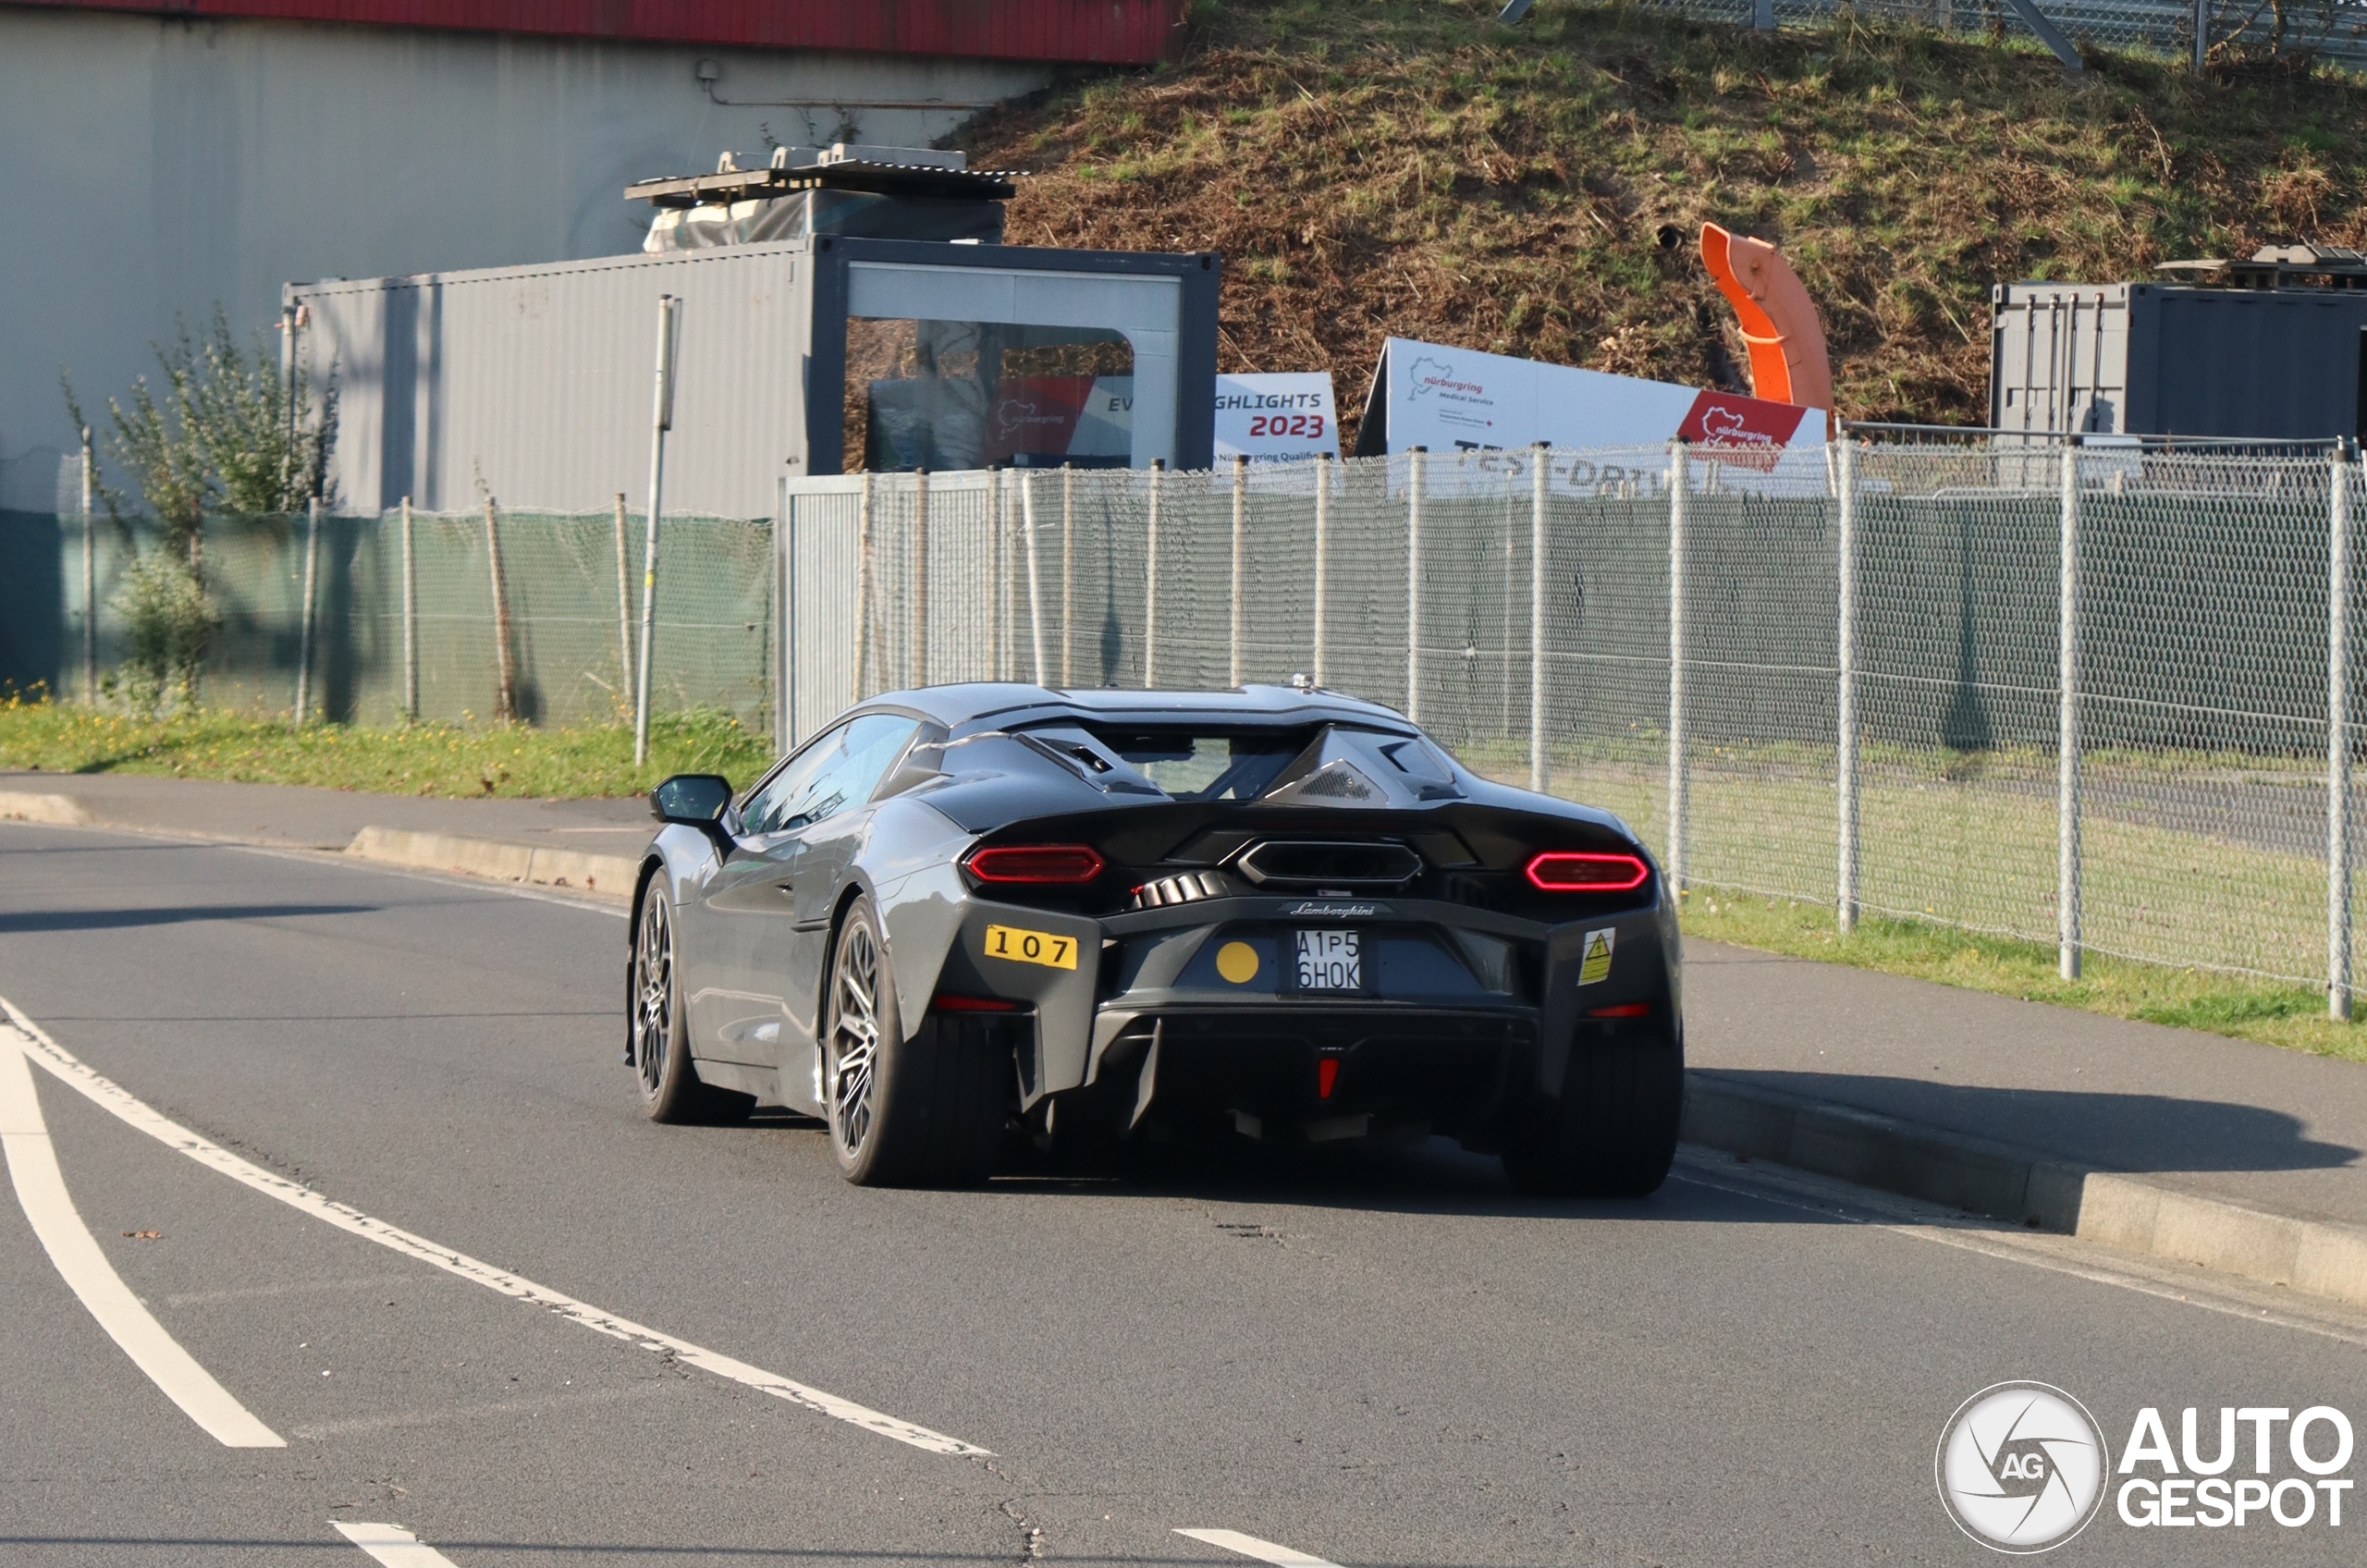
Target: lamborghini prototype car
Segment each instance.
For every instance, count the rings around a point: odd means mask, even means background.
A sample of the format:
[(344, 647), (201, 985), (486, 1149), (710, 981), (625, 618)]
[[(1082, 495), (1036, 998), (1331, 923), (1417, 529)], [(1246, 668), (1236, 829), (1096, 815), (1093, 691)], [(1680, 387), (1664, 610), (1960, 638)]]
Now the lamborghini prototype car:
[(652, 791), (659, 828), (643, 864), (630, 937), (627, 1055), (652, 1118), (708, 1121), (774, 1102), (824, 1120), (842, 1174), (863, 1184), (974, 1182), (1027, 1147), (1106, 1155), (1129, 1139), (1313, 1142), (1442, 1133), (1501, 1157), (1515, 1180), (1536, 1191), (1637, 1196), (1660, 1185), (1674, 1156), (1682, 1092), (1682, 1020), (1675, 904), (1645, 847), (1612, 815), (1476, 778), (1394, 711), (1319, 690), (1255, 686), (1225, 692), (1147, 692), (969, 683), (886, 694), (850, 710), (737, 797), (720, 777), (679, 775)]

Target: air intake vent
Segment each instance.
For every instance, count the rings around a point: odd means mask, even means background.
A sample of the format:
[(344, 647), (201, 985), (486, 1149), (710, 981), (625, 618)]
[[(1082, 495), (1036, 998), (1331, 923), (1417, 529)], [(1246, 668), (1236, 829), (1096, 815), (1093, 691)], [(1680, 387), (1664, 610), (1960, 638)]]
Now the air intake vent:
[(1242, 873), (1261, 886), (1355, 888), (1392, 888), (1404, 884), (1422, 869), (1422, 859), (1404, 844), (1390, 841), (1340, 842), (1264, 840), (1248, 849), (1237, 863)]

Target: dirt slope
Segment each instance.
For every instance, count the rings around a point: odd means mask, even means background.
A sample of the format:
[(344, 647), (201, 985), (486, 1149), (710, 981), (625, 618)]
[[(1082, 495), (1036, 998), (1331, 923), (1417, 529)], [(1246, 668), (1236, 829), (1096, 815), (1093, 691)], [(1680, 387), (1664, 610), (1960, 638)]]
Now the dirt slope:
[(1824, 31), (1759, 35), (1621, 6), (1543, 2), (1515, 30), (1469, 0), (1199, 0), (1182, 58), (1157, 70), (1083, 79), (974, 125), (959, 140), (978, 164), (1036, 169), (1010, 212), (1010, 238), (1024, 243), (1221, 251), (1227, 259), (1221, 363), (1228, 370), (1332, 369), (1344, 404), (1359, 400), (1383, 336), (1396, 334), (1698, 384), (1718, 380), (1743, 358), (1691, 239), (1704, 218), (1780, 240), (1825, 314), (1844, 418), (1966, 423), (1985, 420), (1989, 288), (2024, 276), (2101, 282), (2142, 277), (2161, 259), (2237, 253), (2275, 239), (2367, 243), (2358, 206), (2367, 167), (2367, 81), (2280, 64), (2197, 80), (2166, 61), (2100, 58), (2077, 87), (2035, 47), (1844, 20)]

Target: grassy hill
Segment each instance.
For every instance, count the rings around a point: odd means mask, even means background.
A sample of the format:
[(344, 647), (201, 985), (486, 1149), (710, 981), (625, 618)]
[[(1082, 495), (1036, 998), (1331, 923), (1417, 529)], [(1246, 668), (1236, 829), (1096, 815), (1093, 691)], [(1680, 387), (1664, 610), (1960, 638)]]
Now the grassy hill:
[(1181, 59), (1153, 70), (1082, 79), (974, 125), (962, 138), (977, 164), (1034, 169), (1009, 214), (1015, 242), (1221, 251), (1226, 256), (1222, 369), (1331, 368), (1345, 403), (1359, 398), (1383, 337), (1392, 333), (1701, 385), (1744, 356), (1692, 240), (1704, 218), (1780, 241), (1824, 313), (1844, 418), (1968, 423), (1985, 420), (1990, 286), (2027, 276), (2096, 282), (2145, 277), (2155, 262), (2298, 239), (2367, 246), (2367, 80), (2277, 62), (2195, 78), (2181, 66), (2143, 56), (2099, 56), (2078, 86), (2033, 43), (1968, 39), (1845, 17), (1822, 31), (1758, 34), (1616, 6), (1543, 1), (1517, 29), (1493, 24), (1494, 0), (1196, 0)]

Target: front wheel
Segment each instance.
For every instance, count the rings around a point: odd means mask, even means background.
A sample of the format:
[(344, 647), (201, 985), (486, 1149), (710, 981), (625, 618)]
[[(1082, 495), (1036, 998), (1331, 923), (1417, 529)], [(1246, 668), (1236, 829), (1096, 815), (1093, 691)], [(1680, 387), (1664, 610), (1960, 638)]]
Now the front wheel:
[(1683, 1105), (1684, 1072), (1681, 1032), (1658, 1028), (1573, 1042), (1562, 1095), (1535, 1131), (1505, 1149), (1502, 1162), (1516, 1185), (1534, 1194), (1639, 1199), (1661, 1187), (1673, 1163)]
[(876, 908), (866, 895), (850, 906), (834, 946), (823, 1043), (823, 1090), (832, 1151), (842, 1177), (859, 1185), (969, 1184), (990, 1176), (999, 1152), (1012, 1076), (1007, 1047), (998, 1059), (991, 1037), (928, 1018), (909, 1037), (902, 1025), (891, 963)]
[(644, 1110), (651, 1120), (666, 1123), (725, 1121), (746, 1115), (754, 1102), (749, 1096), (710, 1088), (700, 1081), (688, 1048), (688, 1031), (682, 1004), (673, 910), (660, 876), (650, 878), (637, 905), (628, 996), (629, 1060), (633, 1067)]

